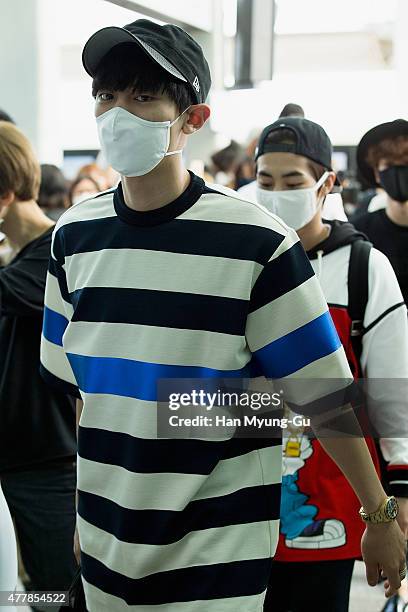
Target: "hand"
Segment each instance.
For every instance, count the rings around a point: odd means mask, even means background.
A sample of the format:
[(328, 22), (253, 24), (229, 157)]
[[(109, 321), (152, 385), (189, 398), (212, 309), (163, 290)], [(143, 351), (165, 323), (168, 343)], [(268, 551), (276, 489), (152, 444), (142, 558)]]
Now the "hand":
[(372, 524), (367, 524), (366, 529), (362, 537), (361, 544), (362, 555), (366, 566), (366, 571), (367, 581), (370, 586), (374, 586), (378, 584), (380, 578), (380, 574), (385, 578), (384, 587), (386, 597), (390, 597), (396, 593), (402, 583), (398, 572), (406, 567), (406, 544), (404, 536), (397, 522), (393, 521), (388, 523)]
[(79, 566), (80, 564), (80, 547), (78, 531), (77, 527), (75, 527), (74, 539), (74, 543), (73, 548), (75, 557), (78, 564)]
[(408, 540), (408, 498), (397, 498), (398, 503), (399, 507), (399, 513), (398, 511), (397, 521), (403, 533), (406, 540)]

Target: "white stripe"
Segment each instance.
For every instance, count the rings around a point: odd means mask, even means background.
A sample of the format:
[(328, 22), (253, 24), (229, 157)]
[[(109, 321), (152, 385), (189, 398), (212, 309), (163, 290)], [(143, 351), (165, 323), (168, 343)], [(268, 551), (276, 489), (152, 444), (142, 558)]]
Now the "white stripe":
[(285, 238), (275, 251), (269, 261), (271, 261), (277, 258), (287, 251), (300, 241), (295, 231), (287, 227), (287, 234)]
[(271, 546), (270, 537), (273, 536), (273, 543), (277, 541), (279, 530), (279, 520), (233, 525), (190, 532), (180, 541), (166, 545), (147, 545), (122, 542), (110, 534), (94, 526), (78, 516), (78, 529), (82, 551), (98, 560), (111, 570), (133, 579), (137, 579), (154, 574), (158, 571), (162, 572), (191, 567), (266, 558), (270, 556)]
[(132, 398), (100, 394), (95, 394), (83, 393), (84, 406), (81, 414), (80, 425), (83, 427), (101, 429), (114, 432), (123, 433), (136, 437), (148, 439), (157, 439), (157, 403), (154, 401), (148, 401)]
[(397, 480), (389, 481), (389, 484), (406, 484), (404, 485), (408, 484), (408, 478), (407, 476), (407, 480)]
[(68, 360), (62, 347), (50, 342), (42, 335), (41, 344), (41, 362), (46, 369), (58, 378), (75, 386), (78, 386)]
[(64, 267), (66, 271), (69, 293), (84, 287), (98, 287), (154, 290), (209, 295), (248, 300), (250, 296), (252, 278), (256, 279), (262, 269), (261, 265), (251, 261), (227, 258), (137, 249), (106, 249), (98, 251), (75, 254), (66, 258)]
[(287, 236), (288, 229), (279, 218), (269, 212), (263, 207), (256, 203), (242, 199), (236, 192), (225, 188), (228, 193), (224, 194), (213, 194), (215, 193), (204, 194), (195, 205), (180, 215), (179, 219), (240, 224), (245, 225), (253, 225), (270, 229), (280, 235)]
[(252, 358), (244, 336), (239, 336), (201, 330), (193, 330), (117, 323), (71, 322), (64, 335), (64, 345), (67, 352), (92, 356), (120, 358), (146, 362), (171, 365), (204, 367), (222, 370), (238, 370), (244, 367)]
[(208, 478), (208, 475), (163, 473), (150, 473), (146, 474), (130, 472), (123, 467), (107, 464), (103, 464), (87, 460), (78, 456), (78, 490), (96, 495), (112, 501), (124, 508), (132, 510), (158, 510), (181, 511), (188, 505), (194, 495)]
[(327, 311), (327, 305), (320, 291), (316, 277), (312, 277), (299, 286), (253, 312), (248, 315), (246, 335), (250, 340), (250, 348), (254, 352), (266, 346), (270, 343), (284, 336), (309, 323)]
[[(311, 363), (288, 376), (273, 382), (276, 388), (283, 387), (284, 391), (284, 398), (288, 401), (293, 402), (301, 406), (347, 387), (353, 380), (345, 354), (342, 345), (336, 351), (326, 356)], [(292, 381), (299, 381), (292, 385), (289, 383)]]
[[(242, 194), (225, 186), (214, 184), (206, 184), (207, 187), (231, 199), (227, 202), (232, 205), (232, 200), (234, 200), (242, 206), (244, 205), (252, 207), (247, 210), (257, 210), (261, 218), (265, 218), (265, 214), (277, 229), (276, 231), (286, 236), (289, 232), (297, 237), (296, 232), (288, 227), (281, 218), (270, 211), (265, 207), (256, 201), (256, 199), (245, 199)], [(206, 198), (215, 194), (204, 194), (200, 200), (201, 203)]]
[(62, 315), (67, 319), (71, 319), (73, 312), (73, 308), (71, 304), (63, 300), (60, 294), (60, 291), (58, 281), (55, 276), (47, 272), (47, 280), (45, 298), (45, 305), (50, 309)]
[(125, 601), (118, 597), (108, 594), (87, 582), (84, 578), (82, 578), (86, 599), (87, 609), (90, 612), (238, 612), (262, 612), (265, 593), (248, 596), (219, 599), (203, 600), (169, 603), (158, 605), (128, 605)]
[(116, 213), (113, 204), (113, 193), (106, 193), (106, 195), (99, 195), (92, 199), (87, 199), (80, 202), (71, 207), (59, 218), (53, 234), (57, 233), (60, 228), (69, 223), (94, 220), (111, 217), (116, 217)]
[[(132, 510), (144, 510), (151, 509), (158, 510), (181, 511), (192, 501), (224, 496), (248, 487), (277, 484), (281, 482), (281, 445), (250, 452), (244, 455), (220, 461), (210, 476), (197, 474), (165, 473), (148, 474), (131, 472), (119, 466), (98, 463), (79, 457), (78, 468), (78, 489), (110, 500), (122, 507)], [(172, 483), (169, 488), (169, 479)]]

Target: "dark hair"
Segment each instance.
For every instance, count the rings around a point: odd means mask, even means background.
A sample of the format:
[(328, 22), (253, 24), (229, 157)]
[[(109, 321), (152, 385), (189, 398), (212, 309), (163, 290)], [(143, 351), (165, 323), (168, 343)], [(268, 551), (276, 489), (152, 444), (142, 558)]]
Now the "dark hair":
[(14, 120), (11, 118), (9, 114), (4, 111), (5, 110), (0, 109), (0, 121), (5, 121), (10, 123), (15, 124)]
[(285, 105), (280, 114), (279, 117), (300, 117), (304, 118), (305, 114), (303, 109), (300, 105), (293, 103), (289, 103)]
[[(295, 135), (292, 130), (285, 128), (277, 129), (270, 132), (265, 139), (264, 144), (296, 144), (296, 139)], [(307, 159), (309, 168), (312, 174), (316, 181), (320, 179), (322, 175), (328, 168), (310, 159), (306, 158)]]
[(67, 187), (66, 180), (62, 172), (57, 166), (49, 164), (41, 164), (41, 179), (38, 203), (41, 206), (45, 208), (54, 207), (63, 207), (68, 190)]
[(216, 152), (211, 156), (211, 160), (217, 170), (225, 172), (231, 171), (235, 171), (236, 167), (241, 164), (245, 157), (245, 152), (243, 148), (240, 144), (233, 140), (232, 140), (230, 144), (226, 147)]
[(157, 93), (165, 93), (174, 102), (180, 113), (196, 102), (189, 85), (177, 79), (152, 60), (134, 43), (120, 43), (105, 55), (97, 68), (92, 84), (92, 94), (95, 98), (99, 90), (123, 91), (129, 88), (134, 91)]
[(397, 164), (404, 163), (408, 163), (408, 135), (401, 135), (393, 138), (386, 138), (378, 143), (371, 145), (368, 149), (366, 157), (366, 162), (373, 168), (377, 168), (380, 160), (385, 159), (390, 163)]

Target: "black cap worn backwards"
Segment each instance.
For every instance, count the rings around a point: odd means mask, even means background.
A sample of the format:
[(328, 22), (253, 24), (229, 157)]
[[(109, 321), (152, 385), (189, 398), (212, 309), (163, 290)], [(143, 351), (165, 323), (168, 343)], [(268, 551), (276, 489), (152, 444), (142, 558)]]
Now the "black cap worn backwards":
[(393, 121), (384, 123), (376, 126), (368, 131), (363, 137), (358, 145), (356, 154), (358, 170), (368, 185), (373, 187), (380, 186), (375, 177), (374, 170), (366, 160), (370, 147), (378, 144), (384, 140), (389, 139), (394, 139), (400, 136), (408, 136), (408, 121), (402, 119), (398, 119)]
[[(265, 153), (276, 152), (287, 152), (306, 157), (332, 171), (332, 144), (325, 130), (319, 125), (307, 119), (300, 117), (281, 117), (263, 130), (259, 140), (258, 146), (255, 152), (255, 160)], [(266, 142), (269, 135), (273, 132), (283, 129), (291, 130), (294, 135), (295, 143), (270, 143)]]
[(116, 45), (127, 42), (134, 42), (154, 61), (169, 73), (178, 79), (188, 84), (194, 96), (196, 103), (202, 103), (206, 100), (211, 84), (211, 77), (209, 67), (200, 45), (187, 33), (176, 25), (160, 25), (145, 19), (140, 19), (123, 27), (112, 26), (103, 28), (91, 36), (85, 45), (82, 56), (83, 65), (88, 74), (93, 77), (99, 64), (105, 55)]

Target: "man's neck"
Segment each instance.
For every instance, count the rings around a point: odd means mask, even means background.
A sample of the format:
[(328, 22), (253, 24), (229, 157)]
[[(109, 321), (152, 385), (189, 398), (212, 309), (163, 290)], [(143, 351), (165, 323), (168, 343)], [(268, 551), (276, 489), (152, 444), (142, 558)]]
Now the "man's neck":
[(122, 185), (125, 202), (129, 208), (141, 212), (148, 212), (162, 207), (176, 200), (185, 190), (188, 186), (190, 181), (190, 176), (179, 155), (166, 158), (153, 170), (146, 175), (139, 177), (122, 177)]
[(297, 233), (304, 249), (307, 252), (311, 250), (326, 239), (330, 233), (330, 226), (323, 223), (321, 217), (319, 216), (304, 227), (297, 231)]
[(46, 216), (34, 200), (21, 202), (14, 202), (4, 221), (3, 225), (0, 227), (1, 231), (5, 233), (11, 244), (16, 251), (19, 251), (46, 231), (56, 224)]
[(402, 226), (408, 227), (408, 201), (403, 203), (395, 201), (388, 197), (386, 208), (386, 213), (389, 219), (396, 224)]

